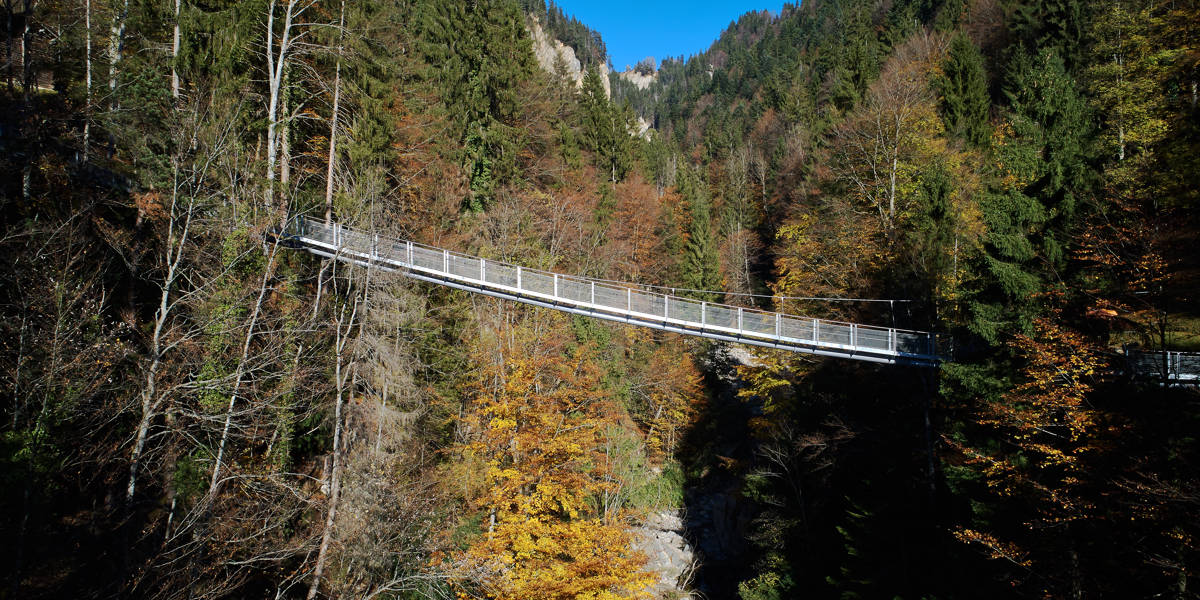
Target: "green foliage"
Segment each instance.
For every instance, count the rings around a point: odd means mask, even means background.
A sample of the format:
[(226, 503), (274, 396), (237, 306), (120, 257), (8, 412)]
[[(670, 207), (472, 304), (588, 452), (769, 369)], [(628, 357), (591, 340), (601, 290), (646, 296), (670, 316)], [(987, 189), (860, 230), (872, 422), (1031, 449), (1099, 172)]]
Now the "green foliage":
[(444, 91), (447, 106), (460, 131), (459, 138), (463, 145), (463, 164), (468, 175), (471, 193), (464, 201), (464, 208), (473, 211), (483, 211), (491, 201), (496, 184), (515, 176), (516, 155), (524, 143), (515, 121), (523, 103), (520, 95), (521, 83), (529, 79), (533, 68), (532, 49), (519, 8), (513, 0), (489, 0), (467, 3), (453, 3), (425, 0), (418, 4), (417, 28), (425, 60), (432, 65), (437, 65), (436, 78)]
[(608, 173), (612, 184), (621, 181), (632, 166), (633, 152), (633, 141), (630, 133), (633, 126), (633, 114), (630, 106), (618, 107), (608, 100), (599, 71), (590, 68), (584, 76), (580, 112), (582, 131), (586, 147), (596, 155), (597, 166)]
[(214, 458), (208, 451), (201, 447), (197, 447), (190, 453), (179, 457), (175, 462), (175, 468), (171, 482), (173, 490), (186, 506), (189, 501), (203, 494), (208, 488), (212, 465)]
[(921, 282), (921, 288), (936, 299), (947, 296), (949, 291), (945, 287), (957, 284), (952, 280), (956, 253), (946, 251), (954, 247), (957, 225), (952, 199), (953, 183), (944, 162), (937, 161), (921, 174), (916, 192), (916, 204), (918, 209), (909, 224), (908, 245), (916, 258), (913, 262)]
[(942, 66), (944, 74), (938, 81), (943, 100), (942, 112), (947, 131), (975, 146), (984, 146), (991, 135), (988, 121), (990, 102), (982, 55), (972, 42), (960, 32), (952, 38), (945, 61)]
[[(360, 2), (347, 2), (346, 27), (361, 34), (343, 37), (339, 42), (346, 46), (342, 53), (342, 69), (343, 101), (354, 109), (344, 111), (353, 116), (347, 128), (349, 132), (345, 151), (351, 165), (360, 171), (382, 167), (393, 156), (396, 130), (395, 105), (400, 99), (395, 98), (401, 69), (410, 66), (398, 60), (388, 41), (388, 20), (394, 18), (398, 9), (386, 3)], [(409, 43), (408, 37), (402, 34), (393, 43)]]
[(794, 597), (795, 591), (795, 583), (790, 573), (785, 571), (781, 573), (775, 570), (767, 570), (746, 581), (740, 582), (738, 586), (738, 595), (741, 600), (783, 600)]
[[(691, 289), (700, 290), (719, 290), (722, 286), (716, 237), (713, 226), (711, 197), (705, 182), (689, 168), (684, 168), (680, 170), (677, 188), (687, 206), (690, 219), (687, 230), (687, 240), (683, 247), (682, 278), (683, 285)], [(700, 294), (701, 299), (712, 301), (718, 299), (711, 294)]]
[(1043, 51), (1052, 52), (1063, 59), (1065, 67), (1074, 72), (1080, 64), (1087, 46), (1091, 14), (1091, 3), (1086, 0), (1047, 0), (1039, 2), (1020, 2), (1014, 4), (1010, 20), (1009, 28), (1016, 45), (1031, 53)]
[(1091, 129), (1090, 112), (1064, 65), (1053, 51), (1042, 51), (1036, 56), (1019, 53), (1009, 68), (1009, 81), (1004, 91), (1009, 103), (1006, 125), (999, 130), (995, 143), (999, 169), (994, 184), (980, 201), (987, 230), (981, 268), (988, 285), (973, 300), (971, 330), (995, 345), (1006, 331), (1027, 331), (1040, 309), (1039, 293), (1047, 291), (1045, 282), (1066, 267), (1068, 239), (1078, 222), (1076, 214), (1088, 187)]
[(682, 508), (684, 504), (684, 487), (685, 479), (681, 465), (674, 460), (655, 466), (647, 459), (644, 441), (637, 431), (615, 426), (605, 432), (606, 444), (612, 474), (621, 484), (621, 501), (623, 506), (639, 511), (656, 511)]

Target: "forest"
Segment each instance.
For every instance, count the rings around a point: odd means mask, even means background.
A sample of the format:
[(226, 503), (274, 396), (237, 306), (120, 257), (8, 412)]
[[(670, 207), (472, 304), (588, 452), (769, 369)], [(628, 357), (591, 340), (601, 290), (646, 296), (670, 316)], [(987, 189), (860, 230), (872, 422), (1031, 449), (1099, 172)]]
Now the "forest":
[[(1164, 351), (1200, 353), (1200, 2), (1193, 0), (813, 0), (739, 17), (701, 54), (639, 62), (648, 88), (602, 70), (608, 52), (600, 33), (544, 0), (4, 0), (0, 156), (0, 598), (730, 599), (1200, 598), (1200, 387), (1172, 375)], [(450, 289), (289, 249), (275, 232), (300, 215), (532, 268), (683, 290), (698, 300), (938, 333), (943, 361), (934, 368), (878, 364), (730, 344), (602, 321)], [(572, 50), (586, 74), (578, 82), (538, 60), (534, 27)], [(676, 533), (690, 558), (681, 572), (666, 571), (645, 538)]]

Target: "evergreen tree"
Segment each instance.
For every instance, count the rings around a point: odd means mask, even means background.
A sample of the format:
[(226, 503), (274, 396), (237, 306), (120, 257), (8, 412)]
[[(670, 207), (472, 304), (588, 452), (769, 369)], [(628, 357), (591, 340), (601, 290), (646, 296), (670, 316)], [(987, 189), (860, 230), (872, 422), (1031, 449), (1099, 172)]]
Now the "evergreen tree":
[(617, 107), (608, 99), (598, 69), (588, 69), (584, 77), (581, 99), (581, 115), (584, 137), (588, 147), (596, 156), (597, 166), (608, 172), (611, 182), (615, 183), (623, 179), (632, 164), (632, 139), (630, 133), (633, 120), (632, 109), (628, 103), (621, 107)]
[[(718, 290), (722, 284), (719, 268), (718, 245), (714, 235), (712, 224), (712, 205), (707, 186), (699, 176), (689, 168), (683, 168), (679, 174), (678, 185), (679, 192), (687, 206), (690, 217), (687, 233), (687, 240), (684, 247), (682, 281), (686, 287), (698, 290)], [(703, 299), (711, 301), (718, 299), (711, 294), (704, 294)]]
[(515, 174), (516, 156), (522, 143), (520, 130), (516, 126), (516, 116), (521, 109), (520, 83), (528, 79), (534, 67), (532, 48), (519, 7), (513, 0), (482, 0), (478, 2), (454, 3), (427, 0), (418, 6), (418, 31), (422, 49), (428, 63), (437, 66), (436, 77), (445, 91), (447, 104), (455, 118), (463, 147), (463, 164), (468, 173), (471, 193), (464, 203), (467, 209), (477, 211), (486, 208), (498, 182), (511, 178)]
[(947, 131), (975, 146), (982, 146), (987, 142), (990, 132), (988, 121), (989, 99), (982, 55), (973, 43), (959, 32), (952, 38), (943, 67), (944, 75), (938, 80), (943, 98), (943, 117)]
[(1068, 70), (1074, 73), (1083, 60), (1089, 37), (1090, 21), (1090, 4), (1085, 0), (1047, 0), (1036, 2), (1023, 2), (1015, 3), (1009, 27), (1018, 48), (1023, 47), (1026, 51), (1053, 50), (1064, 62)]
[(993, 344), (999, 342), (1001, 332), (1014, 326), (1027, 333), (1038, 311), (1036, 297), (1047, 290), (1047, 282), (1061, 279), (1067, 256), (1066, 247), (1089, 176), (1088, 155), (1092, 129), (1088, 107), (1063, 62), (1054, 51), (1045, 50), (1034, 56), (1025, 53), (1017, 54), (1010, 68), (1005, 94), (1010, 104), (1006, 122), (996, 137), (998, 171), (994, 185), (980, 202), (987, 230), (982, 268), (984, 281), (990, 282), (972, 305), (972, 330)]
[(950, 295), (951, 290), (947, 288), (956, 284), (953, 278), (955, 237), (956, 224), (952, 199), (953, 183), (945, 164), (939, 160), (929, 167), (921, 177), (916, 191), (918, 211), (914, 217), (909, 235), (909, 245), (912, 249), (914, 270), (919, 280), (919, 288), (932, 296), (935, 302)]

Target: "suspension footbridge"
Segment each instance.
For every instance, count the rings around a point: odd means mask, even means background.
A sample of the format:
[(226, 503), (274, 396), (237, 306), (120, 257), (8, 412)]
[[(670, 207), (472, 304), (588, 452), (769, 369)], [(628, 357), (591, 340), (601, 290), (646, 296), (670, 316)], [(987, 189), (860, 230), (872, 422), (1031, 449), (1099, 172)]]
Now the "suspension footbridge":
[(932, 333), (827, 320), (704, 301), (659, 292), (634, 284), (619, 285), (611, 282), (522, 267), (400, 239), (390, 238), (338, 224), (302, 217), (290, 221), (279, 237), (285, 244), (343, 262), (401, 272), (408, 277), (453, 288), (585, 316), (705, 338), (811, 354), (891, 364), (934, 366), (942, 360), (937, 351), (937, 336)]

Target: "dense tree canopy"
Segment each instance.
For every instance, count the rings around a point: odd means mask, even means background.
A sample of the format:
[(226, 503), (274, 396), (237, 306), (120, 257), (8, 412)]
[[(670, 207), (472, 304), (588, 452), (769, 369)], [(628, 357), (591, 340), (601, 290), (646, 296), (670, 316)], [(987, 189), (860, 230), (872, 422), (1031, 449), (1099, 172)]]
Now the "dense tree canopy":
[[(1139, 0), (816, 0), (743, 15), (698, 56), (639, 62), (645, 90), (616, 74), (604, 85), (605, 41), (584, 23), (543, 0), (12, 1), (4, 3), (0, 99), (0, 348), (0, 551), (5, 597), (288, 598), (794, 598), (1194, 598), (1200, 550), (1196, 388), (1170, 383), (1160, 350), (1200, 351), (1196, 252), (1200, 159), (1200, 3)], [(818, 317), (937, 332), (941, 366), (916, 369), (719, 344), (477, 296), (295, 251), (273, 232), (300, 214), (536, 268), (678, 289), (690, 297)], [(539, 68), (529, 32), (536, 21), (582, 60), (582, 86)], [(685, 566), (649, 550), (671, 543), (694, 551)]]

